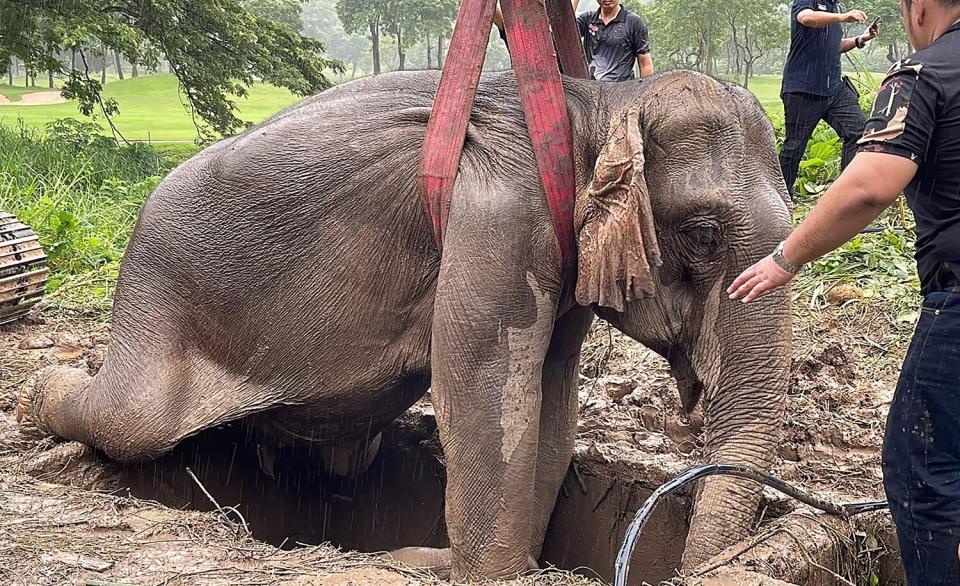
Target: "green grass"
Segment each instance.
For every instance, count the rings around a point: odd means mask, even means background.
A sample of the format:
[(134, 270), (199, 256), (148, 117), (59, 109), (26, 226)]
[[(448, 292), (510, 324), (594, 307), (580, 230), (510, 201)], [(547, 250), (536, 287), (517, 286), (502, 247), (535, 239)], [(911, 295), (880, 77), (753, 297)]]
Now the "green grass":
[(750, 79), (748, 88), (757, 98), (765, 109), (769, 112), (776, 112), (782, 114), (783, 108), (782, 102), (780, 96), (780, 92), (782, 77), (778, 75), (763, 75), (761, 76), (756, 76)]
[[(163, 142), (193, 141), (196, 136), (196, 131), (190, 116), (183, 105), (175, 77), (168, 74), (159, 74), (108, 83), (104, 89), (104, 98), (116, 98), (120, 106), (120, 113), (114, 117), (114, 123), (127, 139)], [(237, 101), (240, 118), (247, 121), (258, 122), (300, 100), (287, 90), (266, 84), (256, 84), (250, 88), (250, 95), (245, 99)], [(0, 124), (16, 125), (20, 119), (26, 126), (41, 127), (58, 118), (70, 117), (78, 119), (86, 119), (78, 111), (74, 101), (60, 104), (24, 106), (10, 105), (0, 105)], [(100, 125), (106, 132), (108, 128), (101, 116)]]
[[(147, 140), (159, 142), (191, 141), (197, 136), (190, 115), (184, 108), (175, 77), (169, 74), (159, 74), (108, 82), (104, 91), (104, 97), (117, 99), (120, 105), (120, 114), (115, 117), (115, 123), (126, 138), (133, 140)], [(300, 100), (287, 90), (264, 84), (256, 84), (251, 88), (249, 97), (238, 101), (239, 115), (244, 121), (258, 122)], [(69, 117), (84, 119), (72, 101), (64, 104), (26, 106), (0, 105), (0, 124), (16, 125), (21, 118), (27, 126), (40, 127), (58, 118)], [(750, 78), (749, 89), (774, 117), (782, 116), (783, 109), (780, 97), (781, 75), (761, 75)], [(0, 93), (13, 100), (19, 99), (20, 95), (34, 91), (46, 91), (45, 87), (27, 88), (20, 86), (0, 85)], [(108, 131), (107, 122), (100, 120), (101, 127)], [(879, 79), (882, 74), (873, 74)]]
[(110, 302), (122, 254), (143, 202), (166, 173), (175, 165), (197, 149), (191, 145), (179, 145), (167, 151), (140, 144), (129, 147), (120, 147), (108, 140), (98, 139), (82, 131), (69, 138), (46, 137), (34, 128), (0, 126), (0, 209), (14, 214), (37, 233), (47, 254), (51, 273), (48, 289), (60, 304), (105, 308)]

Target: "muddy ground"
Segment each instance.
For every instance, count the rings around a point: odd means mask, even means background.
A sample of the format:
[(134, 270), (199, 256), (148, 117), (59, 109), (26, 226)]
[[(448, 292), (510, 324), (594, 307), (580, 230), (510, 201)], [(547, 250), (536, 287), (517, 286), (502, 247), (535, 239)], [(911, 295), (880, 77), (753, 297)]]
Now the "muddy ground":
[[(429, 402), (421, 402), (387, 434), (379, 458), (366, 476), (348, 481), (325, 478), (312, 468), (308, 454), (282, 454), (273, 479), (263, 473), (242, 429), (227, 426), (189, 441), (159, 462), (123, 468), (74, 443), (27, 442), (18, 435), (12, 413), (20, 385), (44, 364), (65, 363), (97, 371), (109, 341), (109, 327), (103, 312), (68, 311), (49, 303), (20, 325), (0, 327), (0, 584), (434, 584), (436, 578), (351, 549), (372, 552), (408, 545), (444, 546), (446, 537), (442, 516), (443, 461)], [(682, 418), (675, 386), (663, 359), (598, 322), (584, 350), (576, 458), (563, 485), (541, 562), (578, 572), (543, 572), (524, 579), (530, 583), (568, 584), (612, 577), (612, 562), (627, 524), (651, 490), (700, 460), (699, 414)], [(910, 327), (895, 323), (881, 307), (857, 300), (812, 310), (807, 303), (797, 303), (793, 375), (775, 474), (838, 503), (882, 499), (879, 453), (883, 424)], [(879, 512), (849, 521), (827, 517), (767, 489), (753, 538), (716, 557), (699, 575), (679, 579), (674, 572), (686, 534), (691, 492), (668, 498), (651, 520), (631, 563), (631, 583), (736, 584), (901, 584), (889, 516)]]

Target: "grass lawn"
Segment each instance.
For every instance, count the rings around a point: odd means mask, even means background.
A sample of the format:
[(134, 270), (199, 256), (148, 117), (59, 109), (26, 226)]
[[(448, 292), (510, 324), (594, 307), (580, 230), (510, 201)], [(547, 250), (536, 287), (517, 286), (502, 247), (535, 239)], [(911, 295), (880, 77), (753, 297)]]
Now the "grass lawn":
[[(114, 122), (126, 138), (162, 142), (191, 141), (197, 136), (190, 116), (182, 104), (175, 76), (168, 74), (160, 74), (127, 79), (108, 83), (104, 88), (104, 98), (116, 98), (120, 105), (120, 114), (114, 117)], [(256, 84), (250, 88), (249, 98), (237, 101), (240, 118), (249, 121), (258, 122), (300, 100), (287, 90), (264, 84)], [(70, 117), (84, 119), (77, 109), (75, 101), (52, 105), (0, 105), (0, 124), (15, 125), (20, 118), (27, 126), (42, 126), (57, 118)], [(0, 86), (0, 92), (6, 95), (8, 88), (19, 91), (26, 88), (12, 88), (8, 86)], [(30, 88), (30, 91), (43, 91), (43, 88)], [(101, 120), (101, 125), (107, 130), (107, 124)]]
[(749, 89), (757, 98), (766, 110), (770, 112), (777, 112), (782, 114), (783, 109), (782, 102), (780, 98), (780, 92), (782, 77), (778, 75), (762, 75), (751, 78), (749, 82)]

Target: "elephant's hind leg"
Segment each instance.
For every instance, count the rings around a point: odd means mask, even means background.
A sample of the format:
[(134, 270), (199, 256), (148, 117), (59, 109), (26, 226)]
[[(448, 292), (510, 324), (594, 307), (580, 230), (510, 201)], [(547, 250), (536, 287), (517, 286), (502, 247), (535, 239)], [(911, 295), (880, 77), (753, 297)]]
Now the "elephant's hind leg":
[(142, 356), (136, 360), (128, 353), (122, 353), (119, 358), (109, 356), (100, 373), (92, 378), (81, 370), (59, 366), (43, 368), (23, 389), (17, 411), (22, 430), (31, 435), (52, 435), (65, 439), (80, 441), (101, 450), (113, 459), (121, 461), (141, 461), (153, 459), (170, 450), (183, 439), (200, 431), (276, 405), (277, 393), (245, 382), (208, 360), (165, 360)]

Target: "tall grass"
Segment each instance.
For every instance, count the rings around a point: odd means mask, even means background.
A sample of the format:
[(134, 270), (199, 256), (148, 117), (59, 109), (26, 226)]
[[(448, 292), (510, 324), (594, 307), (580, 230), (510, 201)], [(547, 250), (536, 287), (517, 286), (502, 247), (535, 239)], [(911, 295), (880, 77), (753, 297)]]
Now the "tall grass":
[(143, 202), (165, 173), (185, 155), (167, 157), (156, 149), (141, 145), (121, 147), (111, 140), (95, 134), (95, 128), (73, 121), (53, 124), (44, 132), (25, 127), (0, 127), (0, 209), (15, 214), (37, 233), (48, 255), (51, 274), (48, 290), (63, 301), (75, 301), (105, 306), (112, 296), (120, 259)]

